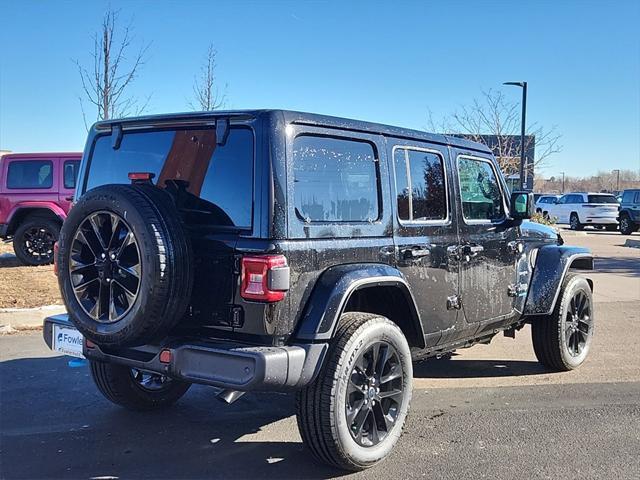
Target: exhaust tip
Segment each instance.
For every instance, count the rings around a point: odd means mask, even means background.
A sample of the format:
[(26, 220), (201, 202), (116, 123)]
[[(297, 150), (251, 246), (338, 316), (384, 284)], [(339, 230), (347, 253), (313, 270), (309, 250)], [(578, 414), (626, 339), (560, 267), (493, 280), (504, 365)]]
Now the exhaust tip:
[(247, 392), (234, 390), (226, 389), (220, 392), (216, 397), (219, 400), (229, 405), (233, 403), (243, 396)]

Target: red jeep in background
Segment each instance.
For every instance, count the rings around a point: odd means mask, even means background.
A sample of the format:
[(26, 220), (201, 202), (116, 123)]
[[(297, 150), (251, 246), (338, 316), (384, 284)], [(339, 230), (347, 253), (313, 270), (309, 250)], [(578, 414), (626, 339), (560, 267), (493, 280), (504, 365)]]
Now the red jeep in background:
[(30, 265), (41, 265), (53, 262), (53, 246), (58, 237), (61, 226), (72, 204), (78, 170), (82, 153), (23, 153), (19, 154), (6, 154), (0, 158), (0, 239), (12, 239), (16, 256), (24, 263)]

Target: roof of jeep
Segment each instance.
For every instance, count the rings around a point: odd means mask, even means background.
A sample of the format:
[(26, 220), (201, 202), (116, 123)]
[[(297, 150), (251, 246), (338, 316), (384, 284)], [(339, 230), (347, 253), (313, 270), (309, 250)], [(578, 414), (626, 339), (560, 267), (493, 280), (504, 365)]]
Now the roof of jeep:
[(2, 159), (29, 159), (52, 158), (67, 158), (76, 157), (81, 158), (83, 154), (80, 152), (49, 152), (27, 153), (12, 153), (14, 152), (1, 155)]
[(153, 115), (97, 122), (93, 127), (98, 130), (110, 129), (112, 124), (119, 124), (123, 125), (145, 123), (164, 123), (170, 121), (179, 121), (184, 122), (210, 119), (221, 116), (247, 120), (253, 118), (269, 115), (278, 114), (282, 115), (286, 123), (302, 124), (344, 129), (349, 130), (432, 142), (470, 149), (487, 153), (491, 153), (490, 149), (482, 144), (462, 138), (449, 135), (427, 133), (422, 131), (358, 120), (311, 113), (286, 110), (268, 109), (260, 110), (220, 110), (209, 112), (193, 112)]

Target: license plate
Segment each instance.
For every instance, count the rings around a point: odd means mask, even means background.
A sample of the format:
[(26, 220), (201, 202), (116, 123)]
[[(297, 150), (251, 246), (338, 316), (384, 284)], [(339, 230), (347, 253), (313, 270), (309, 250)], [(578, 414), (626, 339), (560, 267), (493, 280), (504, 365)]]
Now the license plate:
[(83, 337), (81, 333), (74, 328), (55, 324), (53, 324), (52, 336), (53, 335), (52, 350), (71, 356), (81, 358), (85, 358), (83, 354)]

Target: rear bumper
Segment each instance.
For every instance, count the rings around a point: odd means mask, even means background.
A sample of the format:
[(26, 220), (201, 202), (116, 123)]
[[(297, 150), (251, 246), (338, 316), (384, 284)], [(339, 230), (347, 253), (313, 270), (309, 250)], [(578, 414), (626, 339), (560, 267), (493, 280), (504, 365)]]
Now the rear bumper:
[(588, 216), (582, 221), (586, 224), (605, 225), (618, 224), (617, 216)]
[(0, 223), (0, 238), (5, 238), (7, 235), (9, 225)]
[[(188, 382), (242, 391), (260, 390), (275, 391), (300, 389), (314, 380), (321, 366), (328, 347), (326, 343), (318, 344), (301, 344), (277, 347), (243, 345), (219, 340), (168, 339), (164, 344), (123, 349), (108, 349), (95, 346), (88, 348), (85, 340), (83, 348), (84, 356), (91, 360), (124, 365), (146, 371), (157, 373)], [(74, 328), (67, 314), (44, 318), (43, 337), (48, 346), (52, 349), (53, 324)], [(171, 351), (171, 359), (168, 363), (160, 362), (160, 352), (165, 350)]]

